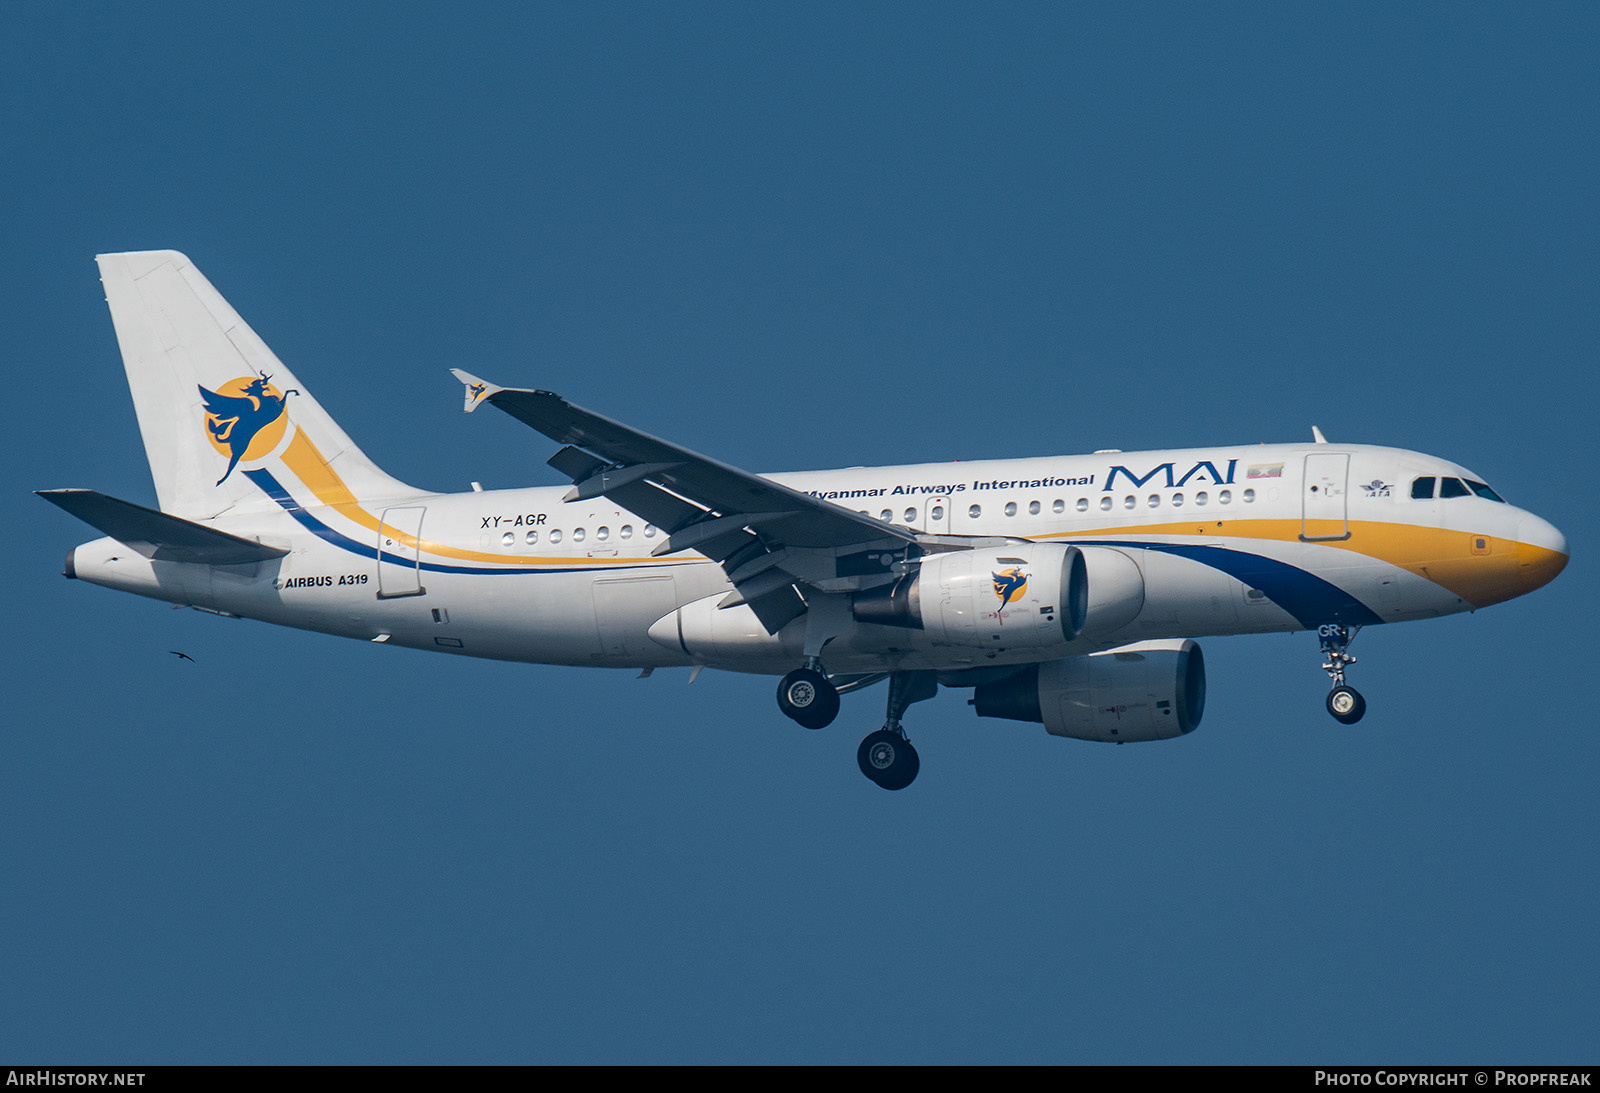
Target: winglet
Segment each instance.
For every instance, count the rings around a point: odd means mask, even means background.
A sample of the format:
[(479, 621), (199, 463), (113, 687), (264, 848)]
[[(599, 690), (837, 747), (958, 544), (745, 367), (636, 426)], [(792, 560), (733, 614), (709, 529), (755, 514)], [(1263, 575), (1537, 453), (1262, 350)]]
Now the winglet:
[(1318, 444), (1327, 444), (1328, 442), (1318, 426), (1313, 425), (1312, 430), (1314, 442)]
[(450, 369), (451, 373), (466, 386), (464, 412), (470, 413), (491, 396), (503, 389), (460, 369)]

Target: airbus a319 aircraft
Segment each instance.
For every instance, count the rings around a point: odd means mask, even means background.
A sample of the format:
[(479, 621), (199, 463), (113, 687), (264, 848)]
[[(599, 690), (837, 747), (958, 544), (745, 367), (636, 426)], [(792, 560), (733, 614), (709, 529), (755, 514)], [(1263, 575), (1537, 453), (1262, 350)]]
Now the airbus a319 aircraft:
[(942, 686), (971, 689), (977, 715), (1040, 723), (1053, 735), (1118, 743), (1176, 738), (1200, 724), (1207, 680), (1197, 636), (1315, 630), (1331, 685), (1327, 710), (1345, 724), (1361, 719), (1366, 702), (1345, 680), (1349, 644), (1362, 626), (1430, 618), (1495, 604), (1545, 585), (1567, 565), (1567, 541), (1551, 523), (1505, 502), (1480, 476), (1443, 459), (1395, 448), (1314, 442), (753, 475), (576, 406), (547, 391), (501, 387), (459, 370), (467, 412), (493, 405), (562, 445), (548, 461), (574, 485), (440, 494), (402, 484), (373, 464), (183, 254), (160, 251), (102, 255), (98, 260), (160, 506), (159, 511), (80, 488), (40, 494), (106, 534), (69, 552), (64, 575), (197, 609), (411, 648), (503, 660), (643, 670), (677, 666), (779, 675), (778, 708), (807, 729), (833, 722), (842, 695), (886, 680), (886, 720), (857, 749), (861, 772), (887, 790), (910, 785), (920, 765), (900, 718)]

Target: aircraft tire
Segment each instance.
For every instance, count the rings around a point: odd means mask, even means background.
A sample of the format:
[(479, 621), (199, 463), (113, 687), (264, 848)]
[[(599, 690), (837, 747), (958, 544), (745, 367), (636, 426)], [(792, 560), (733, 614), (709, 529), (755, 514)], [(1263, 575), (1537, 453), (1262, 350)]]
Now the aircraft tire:
[(784, 714), (804, 727), (813, 730), (826, 727), (836, 718), (840, 707), (839, 695), (833, 685), (820, 673), (808, 668), (800, 668), (787, 674), (780, 682), (777, 691), (778, 706)]
[(1347, 725), (1354, 724), (1362, 719), (1366, 711), (1366, 702), (1362, 695), (1353, 688), (1346, 685), (1341, 685), (1333, 688), (1329, 693), (1326, 704), (1329, 713), (1338, 721)]
[(867, 778), (886, 790), (900, 790), (911, 784), (919, 772), (920, 762), (917, 752), (910, 742), (897, 733), (879, 729), (865, 737), (858, 748), (858, 766)]

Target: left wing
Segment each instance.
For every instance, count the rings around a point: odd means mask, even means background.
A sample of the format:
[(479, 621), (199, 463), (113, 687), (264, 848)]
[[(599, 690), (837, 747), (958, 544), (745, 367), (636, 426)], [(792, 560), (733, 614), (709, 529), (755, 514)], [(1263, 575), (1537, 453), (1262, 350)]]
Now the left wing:
[(737, 589), (721, 606), (748, 603), (771, 633), (806, 609), (799, 588), (831, 593), (872, 587), (895, 579), (881, 555), (889, 550), (902, 559), (920, 553), (918, 533), (798, 491), (683, 448), (574, 405), (549, 391), (500, 388), (458, 369), (451, 371), (466, 387), (466, 412), (488, 402), (566, 446), (548, 461), (576, 483), (564, 500), (574, 501), (604, 496), (667, 532), (669, 537), (653, 552), (657, 556), (692, 549), (720, 563)]

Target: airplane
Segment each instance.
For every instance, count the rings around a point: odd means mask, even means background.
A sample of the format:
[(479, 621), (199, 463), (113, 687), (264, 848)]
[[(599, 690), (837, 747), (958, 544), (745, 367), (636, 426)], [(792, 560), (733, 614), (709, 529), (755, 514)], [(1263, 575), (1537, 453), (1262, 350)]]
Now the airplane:
[(206, 611), (432, 652), (544, 664), (639, 669), (682, 667), (776, 675), (779, 710), (808, 730), (834, 722), (842, 696), (886, 680), (886, 722), (862, 740), (856, 758), (865, 777), (889, 791), (911, 785), (921, 761), (900, 718), (942, 688), (971, 689), (976, 716), (1039, 723), (1053, 736), (1117, 743), (1177, 738), (1199, 726), (1208, 684), (1198, 636), (1315, 630), (1330, 685), (1326, 709), (1346, 725), (1361, 720), (1367, 702), (1344, 678), (1360, 628), (1476, 610), (1541, 588), (1568, 564), (1567, 540), (1550, 522), (1505, 502), (1480, 476), (1450, 461), (1398, 448), (1330, 443), (1315, 426), (1312, 441), (756, 475), (624, 425), (543, 390), (502, 387), (458, 369), (467, 412), (494, 405), (561, 446), (547, 461), (573, 485), (439, 494), (398, 482), (373, 464), (189, 260), (175, 251), (104, 254), (97, 258), (159, 502), (158, 510), (82, 488), (40, 491), (41, 496), (105, 534), (68, 552), (64, 576)]

